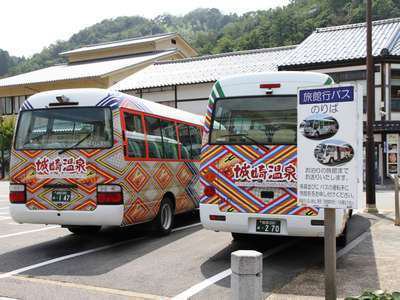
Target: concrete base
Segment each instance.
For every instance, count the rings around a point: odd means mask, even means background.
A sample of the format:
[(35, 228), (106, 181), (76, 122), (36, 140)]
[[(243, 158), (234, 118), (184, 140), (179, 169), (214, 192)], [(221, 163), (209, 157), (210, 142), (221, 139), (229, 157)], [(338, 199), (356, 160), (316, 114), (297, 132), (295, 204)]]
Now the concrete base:
[(366, 208), (365, 208), (364, 212), (374, 214), (378, 214), (379, 212), (375, 204), (366, 204)]

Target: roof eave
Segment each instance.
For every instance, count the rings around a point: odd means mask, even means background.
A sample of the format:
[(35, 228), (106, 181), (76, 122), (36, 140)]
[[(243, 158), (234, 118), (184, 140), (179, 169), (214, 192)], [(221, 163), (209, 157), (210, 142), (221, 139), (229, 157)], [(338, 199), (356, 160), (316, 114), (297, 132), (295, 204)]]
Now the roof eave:
[[(290, 65), (282, 65), (278, 66), (278, 71), (301, 70), (307, 70), (320, 69), (336, 67), (340, 67), (352, 65), (362, 65), (366, 64), (366, 57), (356, 58), (350, 59), (338, 60), (323, 62), (317, 62), (300, 64)], [(395, 59), (400, 60), (400, 56), (387, 55), (383, 56), (379, 55), (380, 56), (374, 56), (374, 63), (381, 62), (385, 62), (391, 59)]]
[[(101, 78), (107, 77), (130, 69), (132, 68), (136, 68), (150, 63), (155, 60), (152, 59), (150, 58), (146, 60), (136, 64), (132, 65), (116, 70), (106, 73), (100, 75)], [(166, 58), (166, 57), (174, 55), (182, 52), (178, 49), (175, 49), (175, 51), (169, 50), (165, 50), (168, 51), (172, 51), (169, 53), (165, 53), (165, 54), (160, 56), (158, 59)]]
[(86, 76), (73, 78), (69, 78), (58, 80), (39, 81), (37, 82), (24, 83), (8, 85), (2, 85), (1, 84), (0, 89), (6, 88), (23, 87), (35, 86), (36, 85), (53, 83), (65, 81), (70, 81), (86, 79), (92, 79), (96, 78), (100, 79), (102, 78), (101, 75), (97, 75), (95, 76)]

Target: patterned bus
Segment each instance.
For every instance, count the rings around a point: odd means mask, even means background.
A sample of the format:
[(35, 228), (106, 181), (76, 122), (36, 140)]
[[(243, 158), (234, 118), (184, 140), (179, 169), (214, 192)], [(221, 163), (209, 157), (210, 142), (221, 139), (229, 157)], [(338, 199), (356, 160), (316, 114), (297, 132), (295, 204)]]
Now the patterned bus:
[(10, 212), (13, 219), (19, 223), (59, 224), (77, 234), (95, 233), (103, 226), (124, 226), (152, 221), (155, 229), (161, 234), (168, 234), (171, 230), (175, 215), (196, 209), (200, 198), (199, 161), (201, 146), (202, 117), (170, 107), (121, 93), (100, 89), (73, 89), (44, 92), (33, 95), (23, 103), (18, 118), (11, 159)]
[[(328, 75), (309, 72), (271, 72), (234, 76), (222, 79), (215, 83), (211, 93), (205, 123), (205, 131), (201, 159), (200, 175), (204, 190), (200, 203), (200, 211), (201, 221), (204, 227), (211, 230), (231, 232), (234, 239), (241, 239), (253, 234), (300, 236), (323, 236), (324, 231), (323, 220), (323, 209), (297, 205), (297, 180), (296, 168), (297, 162), (297, 91), (299, 87), (328, 85), (334, 82)], [(345, 243), (348, 211), (338, 210), (337, 227), (338, 243)]]

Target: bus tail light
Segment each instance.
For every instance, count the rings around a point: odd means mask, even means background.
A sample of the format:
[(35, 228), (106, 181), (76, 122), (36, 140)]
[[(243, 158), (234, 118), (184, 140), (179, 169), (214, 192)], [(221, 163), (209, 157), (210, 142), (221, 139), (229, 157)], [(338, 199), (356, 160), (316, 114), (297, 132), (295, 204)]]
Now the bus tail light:
[(215, 195), (216, 193), (215, 188), (211, 186), (206, 186), (204, 189), (204, 193), (207, 197), (211, 197)]
[(10, 190), (9, 197), (10, 203), (19, 204), (25, 204), (26, 202), (26, 196), (25, 185), (23, 184), (10, 184), (9, 192)]
[(122, 191), (121, 187), (118, 185), (98, 185), (97, 188), (97, 204), (100, 205), (118, 205), (123, 204), (123, 200)]
[(268, 84), (260, 84), (260, 88), (264, 89), (268, 89), (279, 88), (281, 87), (281, 84), (279, 83), (270, 83)]
[(223, 215), (210, 215), (209, 217), (211, 221), (226, 221), (226, 217)]

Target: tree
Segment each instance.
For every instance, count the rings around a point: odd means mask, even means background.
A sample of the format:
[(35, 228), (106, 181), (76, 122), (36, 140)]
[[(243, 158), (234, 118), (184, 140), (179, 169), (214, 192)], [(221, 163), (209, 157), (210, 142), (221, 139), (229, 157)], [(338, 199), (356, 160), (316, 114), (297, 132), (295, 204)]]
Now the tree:
[(0, 149), (1, 153), (0, 158), (1, 169), (0, 178), (4, 178), (6, 171), (8, 170), (9, 164), (13, 134), (15, 126), (15, 116), (9, 116), (5, 117), (0, 117)]

